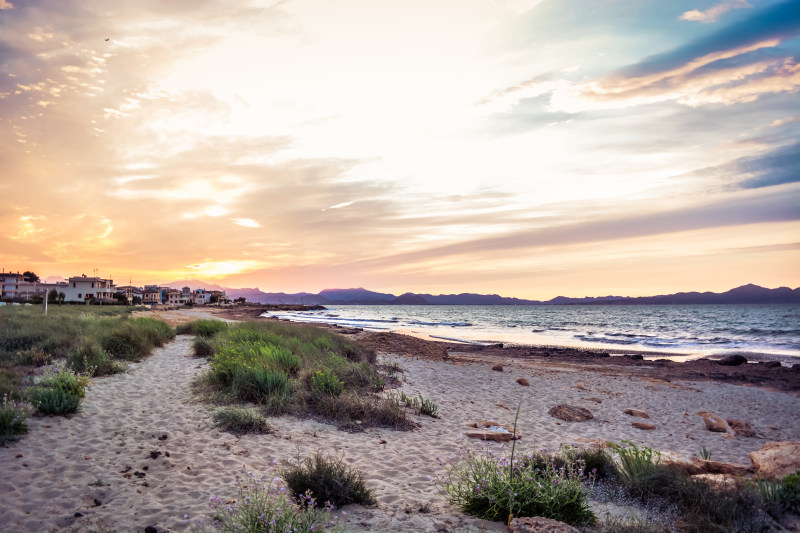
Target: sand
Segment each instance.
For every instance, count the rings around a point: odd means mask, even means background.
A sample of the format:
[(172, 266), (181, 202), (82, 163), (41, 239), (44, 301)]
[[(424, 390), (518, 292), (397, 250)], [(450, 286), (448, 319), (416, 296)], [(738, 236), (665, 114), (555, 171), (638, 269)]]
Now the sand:
[[(181, 336), (124, 374), (94, 379), (86, 394), (81, 412), (70, 417), (40, 417), (29, 419), (30, 432), (16, 444), (0, 449), (0, 531), (143, 531), (146, 526), (175, 531), (186, 530), (209, 516), (208, 499), (234, 497), (233, 476), (243, 470), (270, 475), (274, 462), (319, 451), (338, 455), (363, 472), (367, 484), (376, 491), (379, 508), (347, 507), (347, 531), (505, 531), (503, 524), (486, 523), (464, 515), (447, 503), (432, 482), (436, 457), (451, 458), (469, 440), (463, 436), (469, 422), (483, 418), (513, 425), (514, 411), (521, 404), (518, 427), (521, 449), (557, 448), (561, 445), (589, 439), (628, 440), (657, 449), (697, 456), (702, 446), (711, 451), (715, 460), (749, 465), (748, 453), (773, 440), (800, 440), (800, 398), (787, 393), (715, 382), (666, 382), (595, 372), (591, 366), (558, 366), (506, 360), (503, 372), (493, 371), (489, 362), (454, 356), (455, 361), (438, 361), (381, 353), (382, 362), (396, 362), (404, 371), (401, 389), (408, 395), (420, 394), (438, 404), (440, 419), (413, 415), (420, 429), (404, 432), (376, 428), (352, 435), (312, 420), (273, 418), (276, 434), (237, 437), (214, 428), (211, 418), (213, 407), (193, 399), (190, 381), (207, 367), (203, 360), (190, 357), (191, 337)], [(707, 431), (697, 411), (711, 411), (724, 418), (746, 419), (763, 438), (728, 437)], [(547, 415), (552, 406), (563, 403), (588, 408), (595, 417), (587, 422), (564, 422)], [(650, 419), (642, 420), (623, 413), (626, 408), (648, 411)], [(656, 425), (653, 431), (637, 430), (630, 425), (640, 420)], [(524, 376), (531, 386), (523, 387), (515, 381)], [(417, 512), (427, 502), (430, 512)]]

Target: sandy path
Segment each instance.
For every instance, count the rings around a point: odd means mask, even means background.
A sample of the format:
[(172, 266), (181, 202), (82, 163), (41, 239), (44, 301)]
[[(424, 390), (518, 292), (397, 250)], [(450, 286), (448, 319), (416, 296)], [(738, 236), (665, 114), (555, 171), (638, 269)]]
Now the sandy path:
[[(442, 362), (387, 355), (383, 359), (397, 361), (406, 373), (402, 388), (409, 396), (419, 393), (437, 403), (442, 418), (414, 417), (422, 427), (408, 433), (375, 429), (352, 435), (313, 420), (273, 419), (277, 434), (239, 437), (215, 430), (210, 419), (211, 407), (193, 402), (189, 383), (206, 365), (190, 356), (191, 337), (179, 336), (176, 341), (158, 350), (144, 362), (132, 365), (128, 373), (94, 380), (84, 400), (82, 412), (70, 418), (32, 418), (29, 434), (13, 447), (0, 449), (0, 531), (143, 530), (146, 525), (163, 530), (185, 530), (185, 513), (195, 523), (208, 513), (206, 503), (211, 496), (233, 497), (232, 477), (243, 468), (269, 476), (274, 461), (320, 451), (339, 455), (362, 471), (379, 500), (379, 509), (347, 508), (350, 531), (431, 531), (504, 530), (501, 524), (486, 524), (460, 514), (443, 499), (431, 482), (436, 457), (451, 458), (465, 442), (464, 432), (470, 420), (491, 419), (511, 425), (518, 402), (523, 402), (518, 427), (523, 434), (522, 449), (558, 446), (580, 438), (629, 439), (643, 445), (697, 456), (701, 447), (711, 450), (715, 459), (748, 465), (747, 453), (759, 449), (766, 439), (728, 438), (707, 431), (695, 411), (710, 410), (725, 418), (744, 418), (769, 440), (800, 440), (800, 399), (788, 394), (755, 388), (713, 383), (685, 383), (683, 388), (636, 378), (608, 376), (586, 371), (507, 365), (505, 372), (492, 371), (488, 364)], [(596, 418), (584, 423), (561, 422), (547, 415), (547, 410), (560, 402), (589, 408)], [(634, 419), (622, 413), (624, 408), (647, 409), (658, 430), (643, 431), (630, 427)], [(515, 381), (525, 376), (532, 385), (524, 388)], [(427, 502), (430, 513), (415, 512)]]

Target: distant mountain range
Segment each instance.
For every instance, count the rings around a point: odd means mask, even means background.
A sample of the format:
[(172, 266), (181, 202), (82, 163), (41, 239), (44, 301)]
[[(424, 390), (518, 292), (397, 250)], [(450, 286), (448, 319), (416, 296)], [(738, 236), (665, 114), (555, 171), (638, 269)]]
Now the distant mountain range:
[(195, 280), (183, 280), (161, 284), (176, 288), (187, 286), (193, 289), (225, 290), (229, 298), (246, 298), (249, 302), (270, 304), (340, 305), (344, 304), (371, 305), (578, 305), (633, 305), (656, 304), (769, 304), (800, 303), (800, 288), (791, 289), (786, 287), (771, 289), (749, 284), (722, 293), (704, 292), (683, 292), (674, 294), (644, 297), (609, 296), (574, 298), (559, 296), (547, 301), (530, 300), (500, 296), (468, 293), (441, 295), (407, 293), (397, 296), (393, 294), (376, 292), (362, 288), (348, 289), (326, 289), (316, 294), (303, 292), (299, 293), (264, 292), (256, 288), (231, 289)]

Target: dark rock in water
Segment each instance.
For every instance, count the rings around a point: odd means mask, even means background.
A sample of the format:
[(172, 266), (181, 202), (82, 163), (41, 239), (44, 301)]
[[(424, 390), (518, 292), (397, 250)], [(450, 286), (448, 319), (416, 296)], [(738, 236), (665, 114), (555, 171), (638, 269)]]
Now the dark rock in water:
[(602, 358), (610, 357), (610, 354), (605, 352), (601, 352), (599, 353), (595, 353), (593, 357)]
[(79, 512), (75, 512), (73, 516), (76, 518), (78, 518), (84, 516), (83, 513)]
[(762, 366), (768, 368), (775, 368), (780, 367), (782, 366), (781, 362), (777, 361), (760, 361), (757, 365)]
[(157, 533), (157, 528), (153, 526), (146, 526), (144, 529), (144, 533)]
[(592, 413), (587, 409), (581, 407), (565, 405), (561, 404), (553, 407), (547, 412), (551, 416), (565, 421), (574, 422), (582, 422), (590, 420), (593, 418)]
[(643, 360), (643, 355), (639, 354), (629, 354), (625, 356), (627, 357), (634, 360)]
[(717, 361), (717, 364), (724, 366), (738, 366), (747, 363), (747, 359), (741, 355), (736, 354), (734, 355), (730, 355), (723, 358)]

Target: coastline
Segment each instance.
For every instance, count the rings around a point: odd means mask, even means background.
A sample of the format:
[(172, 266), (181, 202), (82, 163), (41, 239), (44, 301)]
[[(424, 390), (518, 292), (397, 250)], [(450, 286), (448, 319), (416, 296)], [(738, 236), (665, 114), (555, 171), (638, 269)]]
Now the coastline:
[[(371, 428), (359, 433), (346, 433), (318, 420), (275, 417), (269, 421), (277, 430), (267, 435), (234, 436), (212, 425), (213, 406), (199, 402), (191, 390), (192, 379), (207, 368), (208, 362), (191, 356), (191, 337), (183, 336), (130, 367), (129, 372), (92, 380), (81, 412), (71, 417), (37, 417), (31, 420), (29, 434), (14, 445), (0, 449), (0, 493), (6, 504), (0, 511), (0, 524), (14, 531), (126, 531), (154, 527), (158, 532), (194, 530), (209, 513), (209, 497), (235, 497), (234, 475), (245, 470), (269, 476), (274, 462), (319, 451), (338, 455), (363, 472), (367, 485), (375, 491), (379, 507), (346, 506), (347, 531), (443, 532), (506, 531), (505, 524), (475, 520), (449, 504), (433, 483), (437, 457), (452, 458), (469, 443), (484, 449), (487, 443), (466, 438), (471, 421), (494, 420), (507, 425), (514, 423), (514, 409), (520, 405), (518, 450), (592, 445), (599, 442), (628, 440), (690, 461), (703, 447), (713, 451), (715, 460), (751, 468), (749, 455), (771, 441), (800, 441), (800, 399), (796, 385), (782, 391), (774, 390), (775, 379), (744, 382), (729, 378), (744, 369), (713, 364), (705, 375), (680, 374), (680, 368), (695, 368), (684, 363), (649, 362), (629, 357), (605, 357), (579, 350), (519, 347), (475, 347), (425, 340), (389, 332), (370, 332), (330, 327), (334, 331), (351, 336), (378, 352), (379, 363), (396, 365), (403, 371), (398, 389), (411, 396), (420, 394), (439, 406), (439, 419), (412, 414), (419, 427), (411, 432)], [(201, 318), (236, 320), (252, 318), (252, 309), (146, 311), (173, 324)], [(752, 426), (752, 435), (710, 432), (697, 412), (710, 411), (724, 419), (744, 420)], [(584, 422), (565, 422), (551, 416), (547, 410), (562, 403), (590, 409), (594, 419)], [(625, 413), (626, 408), (647, 411), (652, 430), (638, 429), (640, 419)], [(789, 369), (748, 365), (765, 372), (800, 376)], [(500, 454), (502, 445), (490, 444)]]

